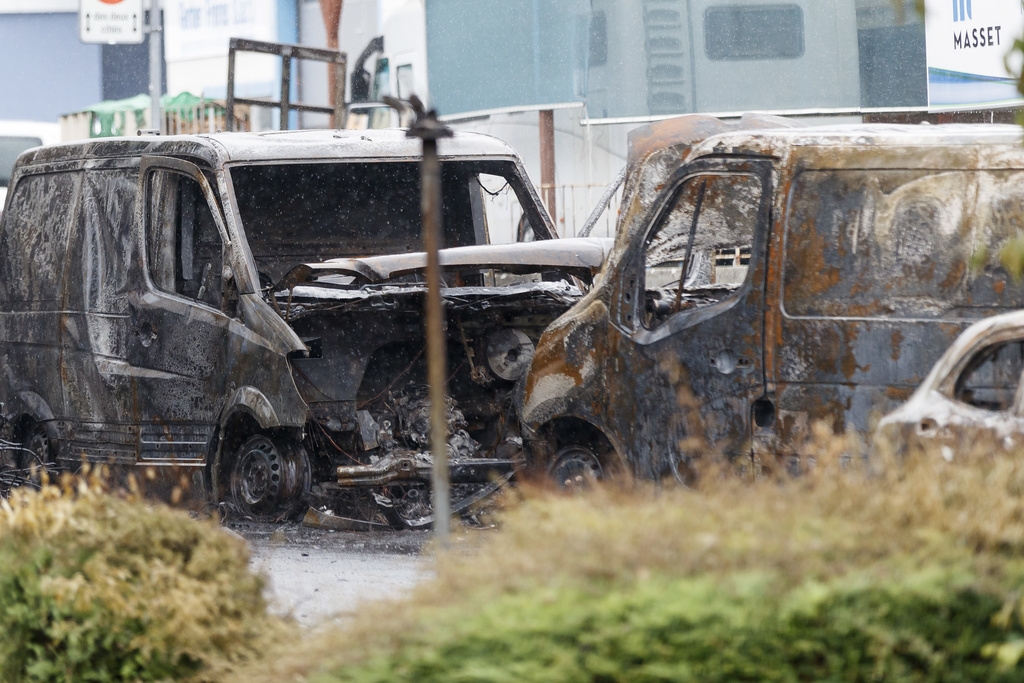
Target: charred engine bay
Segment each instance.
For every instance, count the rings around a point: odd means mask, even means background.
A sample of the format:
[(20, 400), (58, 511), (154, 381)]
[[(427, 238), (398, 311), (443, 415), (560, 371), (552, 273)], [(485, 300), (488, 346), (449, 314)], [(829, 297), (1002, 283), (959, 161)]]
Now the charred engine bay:
[[(410, 282), (363, 286), (355, 290), (325, 277), (322, 282), (278, 292), (275, 301), (284, 318), (311, 350), (308, 357), (291, 359), (296, 382), (310, 409), (305, 443), (314, 463), (313, 505), (372, 526), (422, 527), (430, 524), (429, 398), (422, 310), (427, 287), (411, 275)], [(464, 513), (511, 478), (523, 449), (518, 420), (510, 397), (516, 382), (529, 367), (534, 348), (544, 329), (583, 295), (579, 286), (566, 280), (545, 281), (540, 278), (516, 278), (510, 283), (485, 282), (481, 275), (468, 284), (459, 276), (453, 286), (443, 288), (448, 356), (448, 450), (453, 512)]]

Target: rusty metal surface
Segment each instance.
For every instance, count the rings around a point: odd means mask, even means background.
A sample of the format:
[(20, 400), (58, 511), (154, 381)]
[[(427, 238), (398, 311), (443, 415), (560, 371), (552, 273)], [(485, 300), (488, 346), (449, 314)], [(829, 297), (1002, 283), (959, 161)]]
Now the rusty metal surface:
[[(252, 186), (253, 168), (326, 169), (333, 163), (369, 173), (384, 163), (415, 167), (419, 144), (394, 131), (303, 132), (103, 140), (36, 149), (20, 157), (7, 210), (0, 220), (0, 397), (4, 438), (26, 446), (38, 460), (76, 471), (83, 461), (143, 470), (153, 489), (174, 500), (185, 488), (254, 517), (271, 518), (294, 513), (306, 491), (324, 501), (338, 485), (339, 466), (376, 468), (380, 458), (425, 452), (420, 421), (431, 405), (423, 394), (423, 285), (415, 263), (365, 260), (378, 274), (373, 281), (342, 288), (321, 278), (276, 293), (268, 273), (334, 257), (402, 252), (419, 238), (420, 221), (361, 226), (353, 243), (326, 240), (322, 225), (299, 223), (289, 184)], [(460, 274), (445, 290), (444, 335), (451, 377), (449, 453), (473, 481), (485, 481), (488, 467), (504, 477), (522, 448), (509, 395), (544, 327), (584, 295), (573, 269), (594, 273), (609, 247), (597, 241), (543, 248), (554, 232), (519, 159), (507, 145), (487, 136), (459, 134), (440, 143), (441, 169), (460, 182), (445, 185), (446, 208), (463, 228), (482, 219), (456, 213), (471, 210), (472, 174), (501, 173), (516, 191), (538, 243), (455, 253), (452, 269)], [(419, 520), (429, 518), (413, 499), (423, 480), (415, 479), (390, 492), (395, 508)], [(313, 185), (302, 188), (329, 210), (331, 198), (375, 191), (375, 184), (355, 182), (342, 193)], [(444, 236), (456, 245), (487, 239), (485, 230)], [(265, 199), (290, 209), (251, 220)], [(480, 485), (460, 482), (455, 491), (469, 501)], [(377, 504), (366, 489), (353, 506)], [(395, 192), (410, 191), (394, 172)], [(237, 192), (243, 175), (251, 181), (246, 194)], [(378, 235), (368, 253), (363, 233)]]
[[(616, 244), (599, 284), (545, 332), (517, 396), (533, 457), (542, 468), (570, 445), (581, 444), (608, 462), (624, 461), (636, 475), (655, 478), (671, 475), (692, 458), (710, 455), (753, 458), (761, 463), (802, 453), (816, 420), (866, 443), (875, 421), (908, 397), (953, 339), (975, 319), (1024, 306), (1024, 288), (1010, 277), (997, 256), (1024, 218), (1024, 157), (1019, 128), (1011, 126), (847, 126), (726, 130), (705, 116), (654, 124), (634, 135), (630, 168)], [(643, 284), (655, 276), (650, 259), (679, 206), (697, 205), (695, 185), (759, 177), (764, 198), (750, 242), (737, 241), (734, 219), (709, 233), (729, 244), (696, 241), (697, 248), (750, 247), (741, 284), (690, 285), (700, 273), (685, 266), (687, 289), (656, 287)], [(689, 253), (676, 246), (675, 282)], [(664, 244), (686, 244), (686, 221), (675, 237)], [(721, 254), (704, 254), (717, 264)]]

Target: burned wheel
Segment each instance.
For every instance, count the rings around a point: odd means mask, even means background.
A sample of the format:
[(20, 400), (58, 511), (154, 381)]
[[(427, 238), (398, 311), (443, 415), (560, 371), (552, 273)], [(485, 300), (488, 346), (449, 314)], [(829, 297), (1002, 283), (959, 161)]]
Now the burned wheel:
[(24, 448), (31, 452), (31, 454), (23, 454), (23, 459), (34, 460), (45, 463), (52, 461), (51, 452), (51, 446), (49, 436), (44, 427), (37, 424), (33, 428), (28, 434), (24, 442)]
[(39, 489), (45, 480), (44, 472), (52, 477), (56, 472), (51, 442), (44, 425), (34, 424), (28, 429), (20, 443), (0, 442), (0, 498), (8, 497), (12, 488), (23, 486)]
[(554, 459), (549, 469), (549, 475), (558, 487), (569, 490), (585, 487), (604, 478), (604, 470), (598, 456), (589, 448), (582, 446), (575, 445), (566, 447), (560, 450)]
[(291, 518), (301, 510), (311, 486), (311, 468), (308, 455), (302, 446), (286, 440), (276, 440), (260, 433), (245, 440), (237, 450), (232, 462), (229, 479), (229, 495), (232, 503), (243, 514), (259, 521), (274, 521)]

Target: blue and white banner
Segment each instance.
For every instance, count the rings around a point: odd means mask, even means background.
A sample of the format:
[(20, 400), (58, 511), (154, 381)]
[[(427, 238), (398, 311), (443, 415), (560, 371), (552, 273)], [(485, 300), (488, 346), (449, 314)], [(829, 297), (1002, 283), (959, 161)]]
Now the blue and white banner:
[[(1024, 36), (1024, 0), (925, 0), (929, 107), (940, 109), (962, 109), (968, 107), (991, 107), (1024, 103), (1024, 98), (1017, 92), (1015, 79), (1009, 75), (1006, 60), (1015, 40)], [(1019, 71), (1020, 62), (1008, 66)]]

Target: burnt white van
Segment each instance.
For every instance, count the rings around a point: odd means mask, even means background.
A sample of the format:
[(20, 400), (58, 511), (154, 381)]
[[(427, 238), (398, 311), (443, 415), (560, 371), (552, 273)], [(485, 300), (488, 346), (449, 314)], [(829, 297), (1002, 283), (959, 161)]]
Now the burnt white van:
[(865, 125), (804, 127), (754, 116), (729, 124), (710, 117), (690, 116), (651, 125), (631, 134), (629, 170), (615, 247), (597, 287), (544, 333), (522, 387), (520, 407), (533, 457), (562, 483), (624, 467), (643, 477), (686, 476), (687, 463), (698, 455), (714, 453), (766, 463), (802, 455), (816, 421), (866, 442), (873, 421), (906, 399), (957, 335), (976, 319), (1024, 306), (1024, 287), (1003, 267), (999, 254), (1019, 237), (1024, 217), (1024, 148), (1017, 125)]
[[(424, 408), (422, 305), (425, 261), (421, 256), (420, 143), (398, 130), (380, 131), (306, 131), (96, 140), (30, 150), (18, 159), (0, 225), (0, 395), (5, 438), (21, 444), (45, 465), (74, 471), (84, 462), (143, 468), (176, 486), (184, 478), (194, 491), (231, 504), (249, 516), (270, 517), (293, 512), (310, 493), (347, 495), (367, 487), (418, 519), (424, 516), (423, 444), (418, 421)], [(508, 145), (488, 136), (461, 133), (440, 142), (449, 324), (455, 483), (490, 483), (489, 472), (510, 473), (519, 431), (507, 398), (544, 327), (582, 296), (581, 288), (608, 253), (600, 244), (553, 241), (554, 229), (517, 155)], [(6, 466), (25, 466), (25, 453), (6, 456)]]

